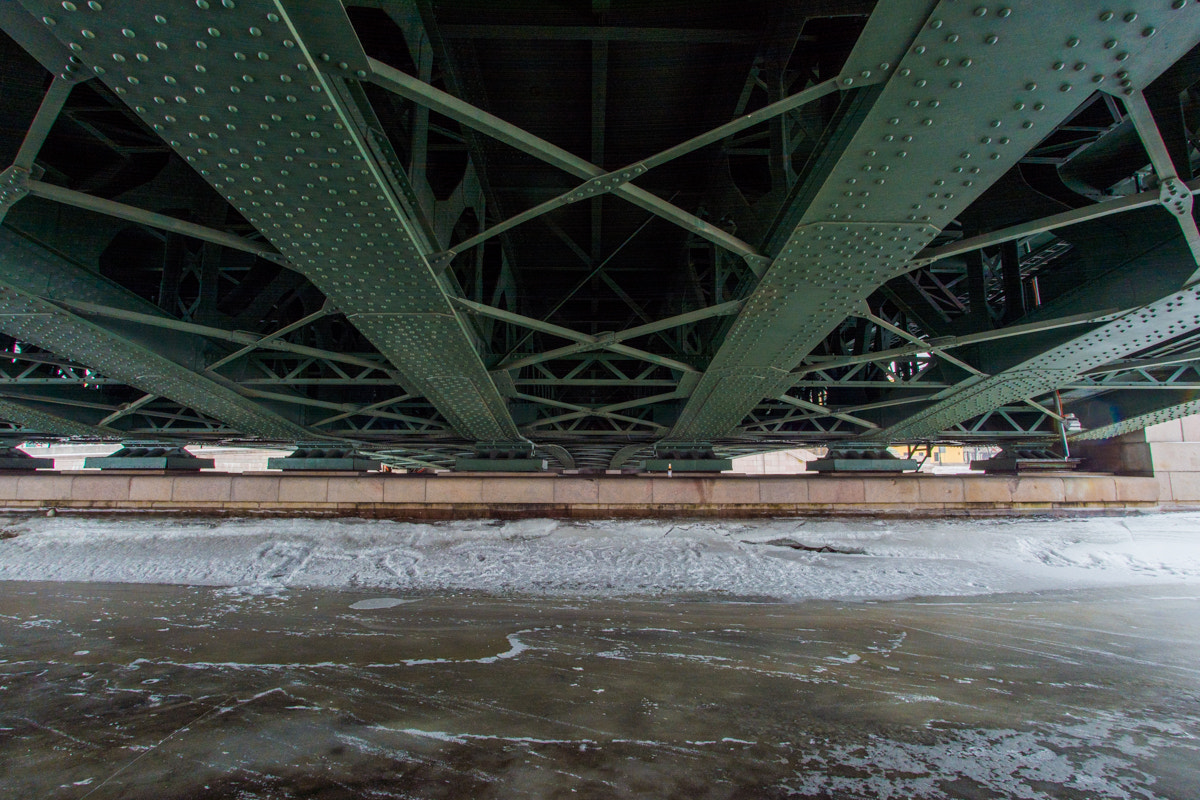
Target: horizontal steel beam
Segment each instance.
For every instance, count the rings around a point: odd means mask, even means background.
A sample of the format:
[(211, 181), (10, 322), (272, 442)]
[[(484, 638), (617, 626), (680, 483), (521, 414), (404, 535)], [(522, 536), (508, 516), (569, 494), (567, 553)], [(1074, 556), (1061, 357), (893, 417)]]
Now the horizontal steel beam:
[(1083, 374), (1088, 376), (1142, 369), (1149, 369), (1200, 361), (1200, 350), (1193, 349), (1167, 356), (1143, 359), (1134, 359), (1117, 361), (1088, 370)]
[(98, 425), (88, 424), (69, 417), (54, 413), (27, 403), (8, 398), (0, 398), (0, 419), (20, 425), (29, 434), (42, 434), (75, 438), (94, 439), (116, 439), (121, 435), (115, 430)]
[[(1073, 441), (1100, 440), (1122, 435), (1163, 423), (1200, 413), (1200, 400), (1192, 398), (1193, 392), (1183, 387), (1160, 387), (1157, 393), (1141, 393), (1137, 396), (1122, 396), (1119, 403), (1113, 404), (1114, 398), (1103, 395), (1095, 399), (1072, 404), (1070, 409), (1076, 412), (1085, 429), (1068, 437)], [(1114, 408), (1118, 410), (1119, 418), (1113, 419)]]
[(814, 412), (819, 416), (828, 416), (869, 429), (877, 429), (878, 425), (845, 412), (829, 408), (802, 400), (789, 395), (781, 395), (778, 399), (782, 402), (809, 411)]
[[(1075, 209), (977, 236), (965, 238), (956, 243), (922, 251), (914, 262), (914, 266), (924, 266), (946, 258), (957, 256), (970, 252), (1069, 226), (1099, 219), (1115, 214), (1156, 206), (1163, 202), (1159, 191), (1147, 191), (1121, 198)], [(1185, 184), (1192, 194), (1200, 193), (1200, 177)]]
[(1148, 380), (1143, 382), (1131, 381), (1119, 381), (1100, 383), (1077, 383), (1067, 384), (1059, 388), (1064, 391), (1071, 390), (1093, 392), (1091, 393), (1119, 390), (1160, 390), (1195, 390), (1200, 389), (1200, 381), (1152, 381)]
[[(164, 316), (132, 311), (80, 300), (55, 300), (58, 305), (86, 314), (128, 321), (163, 329), (198, 335), (248, 346), (238, 351), (238, 355), (256, 349), (262, 349), (285, 352), (341, 363), (387, 370), (386, 366), (376, 362), (354, 356), (277, 340), (280, 332), (265, 337), (179, 320)], [(229, 355), (206, 367), (211, 370), (231, 360)]]
[(111, 200), (92, 196), (84, 193), (36, 180), (29, 180), (26, 184), (30, 195), (104, 215), (122, 219), (149, 227), (179, 234), (252, 254), (273, 262), (287, 265), (286, 259), (271, 247), (227, 233), (165, 215), (140, 209)]
[(128, 307), (148, 306), (141, 299), (95, 275), (78, 268), (8, 232), (0, 231), (0, 331), (86, 366), (147, 393), (163, 397), (222, 421), (245, 434), (270, 439), (292, 440), (309, 436), (302, 426), (269, 409), (243, 397), (226, 384), (196, 372), (161, 354), (171, 349), (161, 335), (155, 345), (139, 341), (88, 320), (61, 305), (44, 299), (41, 294), (57, 297), (59, 303), (83, 295), (124, 303)]
[(1200, 314), (1200, 288), (1188, 288), (1125, 314), (1080, 336), (1073, 338), (992, 376), (963, 386), (961, 390), (949, 392), (945, 398), (879, 433), (879, 438), (891, 441), (930, 439), (963, 420), (970, 419), (1010, 402), (1039, 396), (1062, 386), (1074, 384), (1080, 377), (1117, 359), (1175, 338), (1178, 334), (1196, 328), (1195, 317)]
[[(818, 361), (816, 356), (810, 357), (813, 363), (802, 365), (793, 370), (793, 375), (802, 376), (814, 372), (866, 363), (897, 360), (925, 353), (937, 356), (944, 350), (1083, 324), (1092, 324), (1106, 321), (1121, 313), (1114, 309), (1073, 315), (1031, 323), (1013, 325), (1000, 329), (951, 337), (939, 337), (923, 340), (907, 346), (853, 356), (831, 356)], [(916, 338), (906, 334), (905, 338)], [(969, 370), (980, 374), (977, 370)]]
[[(696, 368), (678, 361), (624, 346), (621, 342), (710, 318), (736, 313), (741, 306), (741, 301), (730, 301), (644, 324), (623, 331), (593, 336), (572, 331), (556, 326), (550, 327), (563, 332), (553, 334), (564, 338), (575, 339), (577, 343), (541, 353), (519, 357), (494, 367), (493, 372), (506, 372), (546, 361), (599, 349), (607, 350), (684, 372), (699, 373)], [(460, 301), (460, 305), (490, 316), (497, 312), (544, 326), (550, 324), (484, 306), (480, 309), (473, 308), (476, 304)], [(514, 324), (532, 327), (522, 322), (513, 320)]]
[[(594, 198), (611, 191), (618, 193), (630, 181), (644, 176), (649, 170), (694, 151), (727, 138), (742, 130), (772, 119), (836, 91), (839, 83), (833, 79), (823, 82), (717, 127), (707, 132), (627, 166), (595, 177), (559, 195), (496, 224), (456, 245), (438, 256), (446, 263), (455, 255), (478, 245), (512, 228), (566, 205)], [(761, 276), (767, 261), (753, 253), (739, 252), (756, 274)]]

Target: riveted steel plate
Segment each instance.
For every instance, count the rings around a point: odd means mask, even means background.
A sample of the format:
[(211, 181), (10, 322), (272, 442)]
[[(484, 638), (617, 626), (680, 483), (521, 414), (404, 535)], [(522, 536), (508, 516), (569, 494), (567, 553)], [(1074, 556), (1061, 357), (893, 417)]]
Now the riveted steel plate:
[[(193, 3), (156, 4), (115, 0), (93, 4), (21, 0), (80, 59), (258, 229), (289, 261), (349, 316), (410, 383), (409, 390), (427, 396), (460, 433), (475, 439), (512, 440), (520, 437), (470, 338), (448, 301), (419, 244), (420, 239), (338, 88), (341, 81), (355, 78), (353, 58), (343, 68), (334, 56), (325, 61), (300, 35), (312, 25), (314, 9), (306, 4), (303, 18), (292, 21), (284, 4), (262, 0), (203, 0)], [(448, 366), (468, 380), (475, 393), (436, 392), (423, 378)]]
[(888, 78), (936, 5), (936, 0), (885, 0), (877, 4), (842, 68), (839, 84), (844, 88), (858, 87), (883, 82)]
[(1151, 412), (1134, 416), (1103, 427), (1095, 428), (1082, 432), (1070, 437), (1072, 441), (1083, 440), (1097, 440), (1115, 437), (1155, 425), (1193, 415), (1200, 414), (1200, 399), (1164, 407)]
[(14, 337), (93, 368), (110, 378), (124, 382), (145, 392), (170, 399), (223, 421), (243, 433), (273, 439), (291, 439), (306, 436), (303, 428), (141, 344), (134, 342), (30, 293), (31, 289), (46, 297), (69, 299), (87, 296), (119, 306), (146, 310), (147, 304), (100, 277), (66, 266), (7, 232), (0, 235), (0, 330)]
[(1044, 394), (1078, 379), (1083, 372), (1175, 338), (1185, 332), (1200, 328), (1200, 288), (1188, 288), (1172, 294), (1045, 352), (998, 375), (990, 377), (927, 408), (898, 424), (871, 434), (868, 438), (890, 441), (933, 438), (954, 425), (1007, 403)]
[(0, 399), (0, 418), (19, 424), (28, 431), (54, 435), (85, 438), (115, 438), (115, 433), (110, 430), (93, 426), (46, 412), (15, 401)]
[(905, 26), (896, 26), (896, 41), (912, 41), (862, 124), (738, 318), (711, 365), (667, 439), (717, 438), (733, 430), (763, 397), (754, 388), (716, 377), (744, 362), (787, 370), (799, 362), (881, 283), (912, 268), (912, 256), (1100, 87), (1145, 84), (1200, 40), (1194, 5), (1161, 0), (1125, 2), (1117, 16), (1098, 8), (1081, 13), (1077, 0), (997, 3), (944, 0), (935, 7), (914, 40)]

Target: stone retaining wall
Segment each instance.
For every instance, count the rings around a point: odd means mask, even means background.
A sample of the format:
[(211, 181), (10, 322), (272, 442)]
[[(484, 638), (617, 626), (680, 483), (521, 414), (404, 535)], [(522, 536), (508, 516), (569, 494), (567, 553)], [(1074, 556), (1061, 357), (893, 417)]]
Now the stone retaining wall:
[(1161, 484), (1158, 478), (1070, 474), (1015, 477), (969, 475), (941, 476), (917, 474), (894, 476), (737, 476), (705, 477), (440, 474), (430, 476), (370, 473), (190, 473), (134, 472), (108, 473), (63, 471), (0, 475), (0, 508), (11, 510), (45, 508), (176, 513), (292, 514), (299, 515), (327, 514), (411, 518), (524, 517), (538, 516), (583, 518), (673, 516), (754, 517), (758, 516), (883, 514), (900, 516), (999, 515), (1028, 512), (1118, 512), (1159, 507)]
[(1128, 476), (1152, 477), (1159, 482), (1159, 502), (1165, 508), (1183, 508), (1200, 506), (1200, 416), (1192, 416), (1159, 424), (1111, 439), (1097, 442), (1082, 442), (1073, 447), (1073, 453), (1085, 457), (1087, 468)]

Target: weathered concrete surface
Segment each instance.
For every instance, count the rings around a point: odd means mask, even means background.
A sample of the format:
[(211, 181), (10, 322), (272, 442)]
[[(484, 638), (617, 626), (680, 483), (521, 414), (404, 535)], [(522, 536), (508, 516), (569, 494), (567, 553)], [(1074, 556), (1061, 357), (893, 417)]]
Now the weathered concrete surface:
[[(1023, 476), (931, 475), (820, 477), (807, 475), (674, 477), (639, 475), (489, 475), (309, 474), (303, 475), (198, 473), (184, 474), (147, 473), (41, 472), (0, 477), (0, 509), (48, 508), (182, 513), (283, 514), (328, 514), (410, 518), (527, 517), (539, 516), (571, 518), (680, 516), (741, 517), (862, 514), (906, 516), (991, 515), (1030, 512), (1119, 512), (1190, 504), (1178, 494), (1169, 494), (1173, 478), (1077, 474)], [(1193, 478), (1194, 505), (1200, 505), (1200, 473), (1174, 473)]]

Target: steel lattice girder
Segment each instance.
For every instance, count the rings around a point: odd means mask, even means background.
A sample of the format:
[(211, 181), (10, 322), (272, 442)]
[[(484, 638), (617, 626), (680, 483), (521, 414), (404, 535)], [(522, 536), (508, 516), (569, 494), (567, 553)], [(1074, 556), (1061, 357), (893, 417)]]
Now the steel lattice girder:
[[(1120, 396), (1103, 395), (1078, 408), (1080, 419), (1086, 430), (1071, 436), (1071, 440), (1097, 440), (1118, 436), (1151, 426), (1200, 413), (1200, 400), (1190, 399), (1195, 390), (1174, 390), (1164, 389), (1151, 392), (1137, 392), (1130, 396)], [(1113, 411), (1118, 408), (1122, 418), (1113, 420)]]
[(1153, 425), (1200, 413), (1200, 402), (1193, 397), (1199, 388), (1200, 363), (1194, 360), (1197, 354), (1192, 350), (1169, 355), (1109, 365), (1084, 376), (1082, 381), (1071, 386), (1072, 394), (1086, 392), (1083, 399), (1068, 399), (1068, 407), (1078, 418), (1085, 430), (1071, 436), (1071, 440), (1097, 440), (1121, 435)]
[[(1132, 87), (1143, 88), (1198, 41), (1195, 16), (1161, 0), (1126, 3), (1137, 25), (1080, 11), (1075, 0), (1058, 0), (1001, 9), (943, 0), (926, 19), (919, 13), (928, 3), (908, 3), (908, 23), (864, 32), (842, 77), (844, 85), (878, 79), (880, 71), (891, 77), (747, 303), (667, 438), (675, 441), (717, 438), (735, 428), (762, 397), (781, 396), (791, 384), (790, 370), (882, 283), (913, 268), (911, 257), (1055, 127), (1070, 116), (1084, 97), (1104, 81), (1117, 82), (1118, 70)], [(851, 71), (875, 53), (903, 41), (912, 43), (896, 67)], [(892, 43), (882, 47), (872, 32)], [(881, 3), (883, 10), (905, 5)]]
[(110, 439), (117, 438), (119, 434), (115, 430), (88, 424), (70, 417), (51, 413), (42, 408), (36, 408), (14, 400), (0, 398), (0, 418), (20, 425), (24, 433), (39, 434), (95, 439)]
[[(1073, 382), (1085, 371), (1141, 351), (1200, 327), (1200, 296), (1192, 289), (1185, 289), (1145, 305), (1112, 322), (1036, 355), (983, 380), (973, 380), (941, 401), (884, 430), (871, 434), (871, 438), (898, 440), (934, 438), (957, 423), (1004, 403), (1038, 396)], [(1191, 216), (1193, 187), (1178, 180), (1164, 155), (1154, 159), (1161, 178), (1160, 206), (1180, 221), (1180, 236), (1159, 243), (1159, 249), (1168, 249), (1178, 241), (1178, 252), (1168, 269), (1141, 269), (1141, 275), (1128, 267), (1093, 282), (1077, 294), (1076, 303), (1090, 296), (1116, 296), (1131, 278), (1141, 278), (1136, 292), (1151, 296), (1159, 294), (1164, 287), (1186, 282), (1193, 286), (1196, 267), (1192, 248), (1196, 239), (1196, 225)], [(1140, 137), (1152, 140), (1146, 148), (1154, 152), (1153, 139), (1161, 142), (1151, 120), (1139, 124)], [(1133, 107), (1145, 107), (1140, 93), (1131, 89)]]
[(161, 352), (185, 350), (161, 334), (150, 341), (138, 341), (78, 316), (42, 297), (51, 297), (67, 301), (85, 297), (145, 311), (154, 308), (100, 277), (71, 265), (33, 245), (22, 241), (10, 231), (0, 231), (0, 330), (12, 337), (71, 359), (153, 395), (165, 397), (219, 419), (245, 434), (270, 439), (292, 440), (312, 437), (303, 427), (170, 359)]
[[(462, 435), (478, 440), (520, 440), (520, 434), (441, 282), (424, 257), (432, 250), (404, 211), (388, 170), (376, 158), (342, 88), (343, 78), (329, 71), (301, 36), (286, 4), (264, 0), (160, 6), (155, 4), (110, 2), (106, 6), (22, 0), (23, 4), (162, 137), (275, 246), (292, 267), (309, 277), (400, 371), (409, 389), (425, 396)], [(336, 0), (326, 1), (330, 20), (345, 16)]]
[(1050, 349), (999, 374), (980, 379), (945, 399), (884, 430), (871, 433), (867, 438), (891, 441), (931, 439), (958, 423), (1008, 402), (1039, 396), (1072, 382), (1088, 370), (1170, 340), (1200, 325), (1200, 286), (1177, 292)]

